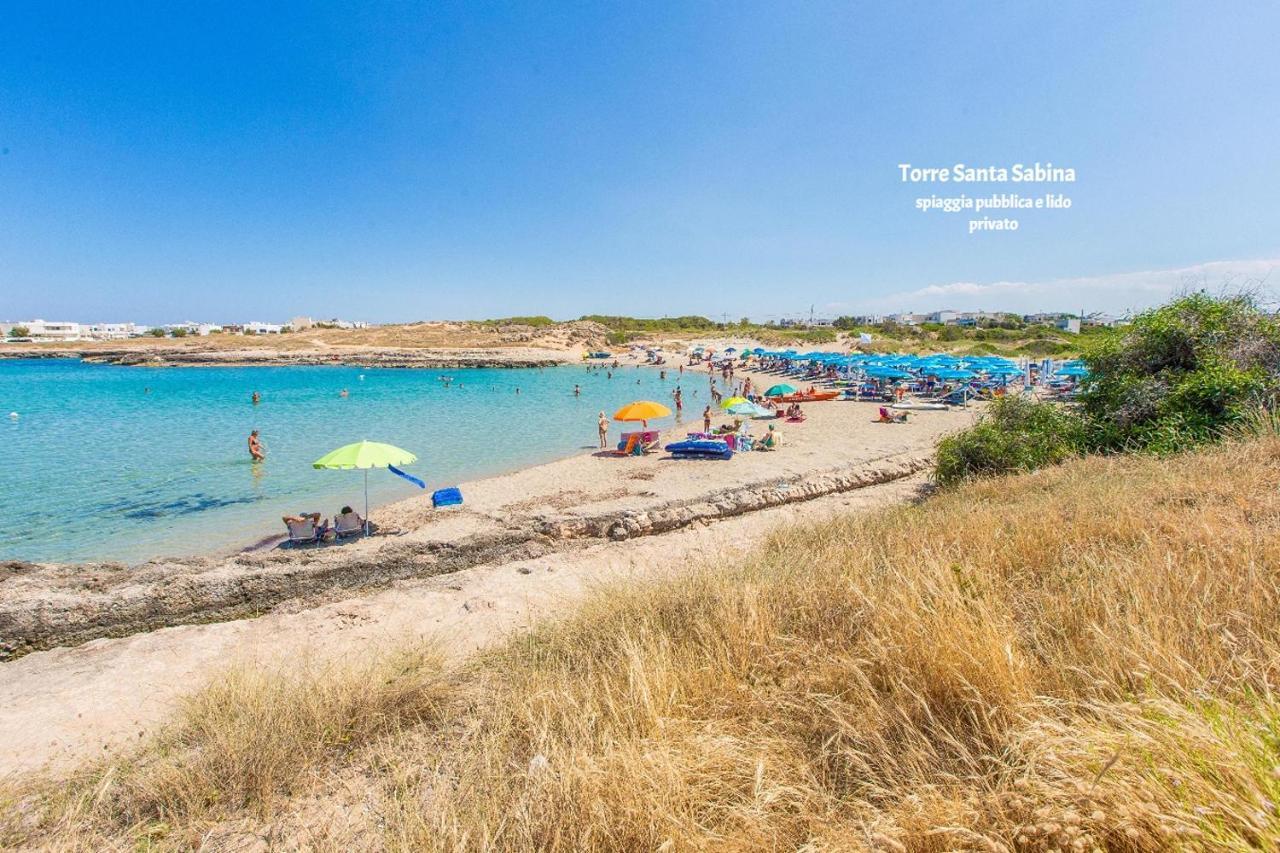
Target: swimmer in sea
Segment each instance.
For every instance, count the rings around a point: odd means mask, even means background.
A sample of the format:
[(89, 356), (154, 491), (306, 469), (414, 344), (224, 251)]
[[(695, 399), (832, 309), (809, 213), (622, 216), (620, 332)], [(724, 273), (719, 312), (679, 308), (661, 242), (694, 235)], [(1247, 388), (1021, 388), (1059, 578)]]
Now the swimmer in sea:
[(348, 398), (349, 394), (348, 390), (344, 388), (340, 392), (340, 397), (344, 398)]
[(574, 396), (576, 397), (580, 396), (580, 389), (579, 385), (575, 384), (574, 389)]
[(251, 399), (253, 405), (258, 405), (261, 400), (261, 396), (259, 392), (253, 391)]
[(252, 430), (248, 440), (248, 449), (254, 462), (265, 460), (265, 451), (259, 438), (258, 430)]

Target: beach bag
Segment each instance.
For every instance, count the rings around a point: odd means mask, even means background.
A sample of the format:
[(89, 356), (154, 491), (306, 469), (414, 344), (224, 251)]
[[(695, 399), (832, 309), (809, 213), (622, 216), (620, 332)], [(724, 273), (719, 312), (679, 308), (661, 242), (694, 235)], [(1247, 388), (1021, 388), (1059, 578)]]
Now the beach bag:
[(433, 506), (438, 507), (460, 505), (463, 503), (463, 498), (458, 487), (450, 487), (448, 488), (440, 489), (433, 492), (432, 497)]

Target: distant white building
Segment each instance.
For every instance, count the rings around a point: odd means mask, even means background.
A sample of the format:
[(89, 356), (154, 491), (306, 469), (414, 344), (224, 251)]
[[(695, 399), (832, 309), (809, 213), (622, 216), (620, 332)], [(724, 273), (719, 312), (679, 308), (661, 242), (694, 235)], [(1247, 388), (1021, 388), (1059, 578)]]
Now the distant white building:
[(265, 323), (258, 321), (252, 321), (243, 325), (243, 329), (246, 334), (278, 334), (282, 333), (284, 328), (283, 324), (277, 324)]
[(940, 310), (929, 314), (926, 322), (942, 324), (953, 323), (960, 317), (959, 313), (953, 310)]
[(288, 325), (295, 330), (304, 330), (312, 328), (316, 323), (310, 316), (299, 316), (291, 319)]
[(71, 322), (56, 322), (37, 319), (16, 324), (27, 328), (29, 337), (34, 341), (41, 341), (64, 342), (81, 340), (82, 334), (82, 324)]
[(84, 327), (84, 335), (89, 338), (99, 340), (117, 340), (126, 339), (138, 334), (136, 325), (132, 323), (93, 323)]
[(1062, 317), (1055, 322), (1055, 327), (1070, 334), (1079, 334), (1081, 327), (1081, 322), (1079, 318), (1075, 317)]
[(167, 332), (171, 334), (176, 331), (181, 330), (185, 335), (206, 336), (214, 332), (221, 332), (223, 327), (216, 324), (189, 322), (173, 324), (168, 324), (162, 327)]
[(919, 313), (905, 313), (890, 314), (886, 318), (887, 321), (901, 325), (916, 326), (927, 321), (927, 315)]

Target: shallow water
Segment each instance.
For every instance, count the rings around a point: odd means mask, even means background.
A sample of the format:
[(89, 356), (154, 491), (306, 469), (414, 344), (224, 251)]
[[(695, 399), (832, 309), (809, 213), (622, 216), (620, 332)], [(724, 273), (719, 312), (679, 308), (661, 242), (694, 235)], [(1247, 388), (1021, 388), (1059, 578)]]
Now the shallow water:
[[(678, 377), (674, 367), (662, 381), (657, 370), (621, 367), (612, 378), (577, 366), (536, 369), (367, 369), (348, 367), (201, 367), (145, 368), (85, 364), (71, 360), (0, 360), (0, 559), (75, 561), (103, 559), (135, 561), (155, 556), (206, 552), (248, 543), (283, 530), (282, 514), (316, 510), (330, 517), (344, 502), (360, 508), (364, 498), (362, 472), (317, 471), (309, 464), (333, 448), (362, 439), (384, 441), (415, 452), (420, 460), (405, 470), (426, 481), (429, 490), (565, 456), (596, 446), (596, 415), (638, 398), (668, 403)], [(370, 502), (376, 505), (424, 492), (383, 469), (369, 473)], [(705, 374), (685, 377), (686, 419), (699, 413), (707, 395)], [(258, 428), (269, 455), (264, 463), (252, 464), (246, 448), (247, 435)], [(250, 403), (255, 389), (263, 395), (260, 405)], [(612, 437), (625, 427), (612, 424)]]

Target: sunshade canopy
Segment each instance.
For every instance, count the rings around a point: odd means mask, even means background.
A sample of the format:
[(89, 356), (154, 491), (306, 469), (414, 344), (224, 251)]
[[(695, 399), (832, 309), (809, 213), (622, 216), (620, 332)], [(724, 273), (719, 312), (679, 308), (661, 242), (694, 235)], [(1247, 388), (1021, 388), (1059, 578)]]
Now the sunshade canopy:
[(645, 421), (671, 415), (671, 410), (664, 405), (653, 401), (642, 400), (633, 402), (623, 406), (613, 415), (614, 420), (623, 421)]
[(411, 452), (385, 443), (373, 442), (367, 440), (346, 445), (332, 451), (314, 462), (313, 467), (319, 469), (337, 469), (344, 470), (378, 468), (394, 465), (407, 465), (416, 461), (417, 457)]

